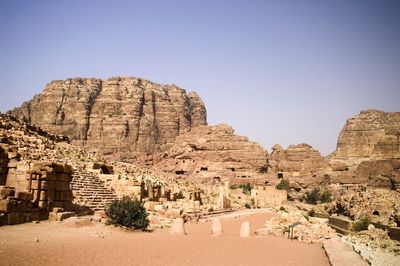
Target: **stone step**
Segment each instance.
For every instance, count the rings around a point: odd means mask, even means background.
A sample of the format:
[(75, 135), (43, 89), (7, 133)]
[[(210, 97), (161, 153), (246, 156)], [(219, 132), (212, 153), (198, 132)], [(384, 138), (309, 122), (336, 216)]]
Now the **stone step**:
[(74, 167), (74, 172), (72, 180), (72, 187), (74, 196), (74, 200), (77, 204), (86, 206), (93, 210), (104, 210), (105, 206), (110, 203), (117, 198), (113, 190), (104, 183), (98, 176), (91, 174), (86, 173), (82, 169), (78, 167)]

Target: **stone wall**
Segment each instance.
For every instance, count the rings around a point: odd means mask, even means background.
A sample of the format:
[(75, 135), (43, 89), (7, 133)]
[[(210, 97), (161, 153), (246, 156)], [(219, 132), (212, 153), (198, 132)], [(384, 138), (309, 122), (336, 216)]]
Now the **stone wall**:
[(72, 192), (70, 188), (70, 183), (72, 179), (72, 168), (66, 165), (51, 163), (36, 163), (33, 167), (25, 176), (24, 182), (6, 180), (8, 184), (16, 183), (20, 186), (24, 183), (25, 189), (16, 190), (15, 187), (5, 186), (0, 186), (0, 225), (11, 225), (34, 221), (44, 220), (48, 218), (49, 214), (55, 208), (59, 208), (63, 210), (70, 210), (72, 207)]
[(8, 173), (8, 164), (9, 158), (8, 160), (8, 155), (2, 147), (0, 147), (0, 185), (5, 185)]
[(285, 190), (279, 190), (272, 186), (258, 186), (258, 187), (251, 190), (251, 197), (254, 198), (256, 207), (259, 207), (264, 208), (268, 206), (278, 206), (287, 203), (287, 191)]

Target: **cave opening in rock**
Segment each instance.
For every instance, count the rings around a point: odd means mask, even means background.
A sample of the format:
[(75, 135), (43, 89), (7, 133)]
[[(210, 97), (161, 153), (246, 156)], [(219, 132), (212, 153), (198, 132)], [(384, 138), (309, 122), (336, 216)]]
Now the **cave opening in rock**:
[(282, 172), (278, 172), (280, 173), (277, 173), (277, 178), (282, 179), (283, 179), (284, 176)]
[(220, 182), (221, 180), (221, 178), (217, 176), (218, 177), (213, 177), (213, 181), (216, 182)]
[(176, 173), (174, 174), (179, 175), (184, 175), (186, 172), (182, 170), (178, 170), (174, 172)]
[(201, 166), (200, 171), (208, 171), (208, 167), (202, 167)]
[(376, 216), (380, 216), (379, 212), (376, 210), (375, 211), (374, 210), (372, 214)]
[(100, 168), (103, 174), (108, 174), (106, 175), (112, 174), (112, 172), (110, 168), (104, 165), (102, 166), (100, 167), (102, 168)]

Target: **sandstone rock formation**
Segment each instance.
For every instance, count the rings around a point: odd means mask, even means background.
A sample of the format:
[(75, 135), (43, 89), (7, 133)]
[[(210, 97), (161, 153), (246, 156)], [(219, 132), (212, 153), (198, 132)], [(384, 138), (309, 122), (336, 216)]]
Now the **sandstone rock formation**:
[(328, 158), (333, 171), (331, 181), (337, 183), (359, 183), (366, 184), (370, 186), (391, 188), (393, 189), (399, 186), (400, 180), (400, 112), (388, 113), (376, 110), (367, 110), (362, 112), (354, 117), (349, 119), (339, 135), (336, 151)]
[(272, 148), (272, 152), (270, 156), (270, 163), (272, 168), (276, 173), (278, 177), (288, 179), (292, 188), (306, 188), (310, 186), (325, 185), (329, 183), (329, 165), (327, 160), (321, 155), (319, 151), (306, 144), (300, 144), (298, 145), (291, 145), (285, 150), (279, 145), (274, 145)]
[(176, 138), (175, 144), (164, 154), (163, 159), (154, 166), (167, 172), (197, 180), (208, 181), (215, 179), (220, 180), (227, 178), (232, 179), (243, 179), (256, 178), (264, 175), (268, 170), (268, 153), (259, 144), (250, 141), (245, 137), (234, 135), (234, 130), (229, 126), (225, 124), (214, 126), (200, 126), (192, 129), (188, 132), (180, 135)]
[(10, 114), (21, 120), (55, 134), (67, 135), (73, 144), (91, 151), (96, 151), (107, 157), (122, 160), (132, 160), (144, 155), (166, 150), (174, 141), (178, 134), (188, 131), (193, 127), (206, 124), (206, 110), (200, 97), (194, 92), (188, 94), (183, 90), (174, 85), (161, 85), (143, 79), (130, 77), (124, 78), (116, 77), (105, 80), (90, 78), (77, 78), (50, 82), (42, 93), (37, 95), (30, 101), (11, 111)]
[(346, 216), (354, 220), (358, 220), (367, 217), (374, 222), (378, 222), (382, 224), (396, 227), (400, 226), (400, 195), (398, 192), (385, 189), (368, 189), (364, 190), (360, 190), (355, 192), (348, 192), (345, 194), (338, 197), (336, 201), (332, 203), (332, 207), (329, 211), (332, 215), (333, 213)]

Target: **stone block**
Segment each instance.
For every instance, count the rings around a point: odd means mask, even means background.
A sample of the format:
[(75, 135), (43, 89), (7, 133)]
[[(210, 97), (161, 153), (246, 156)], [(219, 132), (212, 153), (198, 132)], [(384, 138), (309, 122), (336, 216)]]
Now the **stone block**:
[(17, 202), (16, 200), (0, 200), (0, 211), (5, 212), (14, 212), (18, 211), (18, 207)]
[(223, 230), (222, 225), (220, 218), (216, 217), (217, 218), (213, 218), (211, 224), (211, 231), (213, 236), (219, 236), (223, 234)]
[(173, 223), (170, 229), (170, 234), (179, 235), (184, 235), (186, 234), (184, 220), (181, 218), (176, 218), (178, 219), (174, 219)]
[(16, 198), (21, 199), (19, 200), (30, 201), (32, 198), (32, 196), (30, 192), (23, 191), (19, 191), (21, 192), (18, 192)]
[(27, 212), (26, 215), (26, 222), (39, 221), (40, 219), (40, 217), (39, 212)]
[(9, 196), (14, 196), (15, 194), (15, 188), (13, 187), (4, 186), (0, 186), (0, 199), (5, 199)]
[(240, 235), (240, 237), (249, 237), (251, 236), (250, 223), (249, 221), (246, 221), (241, 224)]
[(26, 219), (26, 214), (24, 213), (18, 212), (14, 212), (12, 213), (8, 213), (7, 218), (7, 224), (11, 225), (22, 224), (20, 223), (25, 223)]
[(70, 182), (66, 182), (58, 181), (56, 183), (56, 188), (54, 189), (61, 191), (68, 191), (70, 190), (69, 183)]

